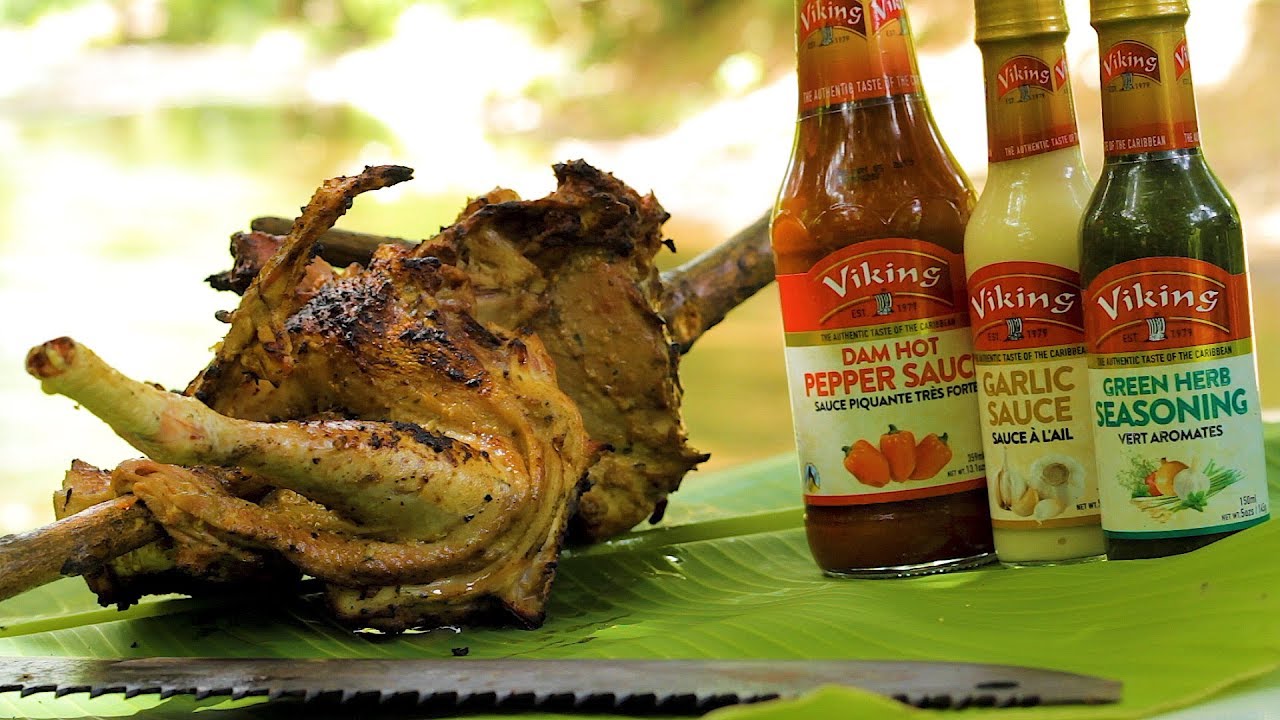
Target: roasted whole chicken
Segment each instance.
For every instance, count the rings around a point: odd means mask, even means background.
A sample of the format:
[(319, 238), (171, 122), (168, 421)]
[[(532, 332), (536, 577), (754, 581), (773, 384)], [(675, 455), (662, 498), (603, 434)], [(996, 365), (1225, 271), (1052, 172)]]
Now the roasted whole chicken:
[(238, 239), (237, 277), (243, 296), (213, 360), (180, 395), (125, 378), (76, 341), (60, 337), (30, 351), (27, 365), (47, 391), (74, 398), (147, 456), (105, 471), (76, 462), (54, 500), (59, 518), (129, 494), (141, 500), (166, 532), (161, 540), (124, 555), (86, 576), (103, 603), (129, 604), (145, 593), (256, 587), (288, 592), (303, 574), (321, 581), (332, 613), (346, 624), (391, 631), (498, 616), (534, 626), (541, 621), (562, 544), (570, 528), (587, 541), (617, 534), (654, 512), (703, 455), (689, 448), (679, 414), (678, 357), (655, 310), (657, 279), (652, 262), (666, 215), (651, 196), (642, 198), (617, 180), (581, 162), (556, 166), (559, 189), (547, 198), (527, 202), (498, 190), (471, 203), (456, 223), (418, 246), (382, 245), (367, 264), (336, 269), (317, 257), (317, 241), (361, 193), (409, 179), (409, 169), (388, 165), (324, 183), (285, 237), (251, 234)]
[[(675, 490), (686, 473), (708, 457), (690, 448), (680, 413), (679, 358), (658, 308), (661, 286), (653, 261), (664, 242), (660, 227), (668, 216), (652, 195), (642, 197), (615, 178), (581, 161), (555, 166), (559, 188), (546, 198), (522, 202), (512, 191), (496, 190), (471, 202), (454, 224), (414, 251), (446, 257), (469, 277), (477, 299), (473, 315), (484, 325), (509, 332), (532, 331), (540, 337), (555, 363), (559, 386), (577, 403), (591, 437), (605, 446), (572, 524), (576, 536), (592, 541), (617, 535), (663, 509), (667, 494)], [(285, 238), (256, 231), (233, 236), (232, 251), (237, 263), (231, 272), (211, 278), (215, 287), (244, 292)], [(332, 277), (334, 269), (316, 257), (296, 283), (305, 292)], [(211, 406), (241, 417), (271, 417), (273, 412), (263, 413), (216, 397)], [(195, 388), (196, 396), (209, 401), (203, 389)]]

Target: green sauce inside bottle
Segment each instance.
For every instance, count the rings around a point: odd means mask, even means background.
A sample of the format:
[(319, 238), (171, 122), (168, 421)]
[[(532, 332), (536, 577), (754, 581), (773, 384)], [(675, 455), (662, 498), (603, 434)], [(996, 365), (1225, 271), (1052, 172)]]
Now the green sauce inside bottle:
[(1085, 288), (1086, 339), (1091, 355), (1090, 384), (1097, 411), (1096, 432), (1101, 496), (1109, 559), (1157, 557), (1190, 551), (1267, 519), (1266, 480), (1248, 304), (1246, 260), (1241, 223), (1235, 205), (1201, 154), (1184, 26), (1188, 12), (1176, 3), (1093, 0), (1094, 24), (1099, 34), (1106, 162), (1082, 223), (1082, 284)]

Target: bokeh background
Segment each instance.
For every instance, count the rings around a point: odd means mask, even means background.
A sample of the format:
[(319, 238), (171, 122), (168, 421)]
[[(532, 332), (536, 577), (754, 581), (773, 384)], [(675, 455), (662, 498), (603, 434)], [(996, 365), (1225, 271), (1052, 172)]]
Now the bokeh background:
[[(550, 164), (580, 157), (657, 196), (673, 216), (665, 229), (680, 251), (661, 260), (670, 267), (727, 238), (771, 206), (790, 151), (795, 107), (792, 0), (130, 0), (0, 0), (0, 240), (0, 533), (21, 530), (52, 520), (49, 498), (73, 456), (106, 467), (137, 453), (65, 398), (44, 396), (21, 368), (28, 347), (60, 334), (74, 336), (131, 376), (179, 389), (205, 364), (224, 329), (214, 311), (234, 307), (237, 298), (208, 289), (202, 278), (228, 266), (227, 237), (255, 216), (295, 214), (321, 179), (389, 161), (416, 168), (415, 181), (361, 197), (342, 227), (421, 239), (450, 221), (468, 197), (502, 185), (534, 198), (554, 188)], [(1280, 411), (1280, 91), (1274, 69), (1280, 66), (1280, 0), (1193, 0), (1189, 31), (1206, 153), (1241, 207), (1251, 255), (1264, 406)], [(750, 300), (701, 340), (682, 365), (688, 426), (695, 446), (712, 453), (708, 471), (787, 451), (791, 440), (776, 292), (769, 288)], [(980, 56), (972, 41), (972, 7), (966, 0), (910, 0), (925, 89), (946, 140), (980, 189), (985, 178), (986, 146)], [(1066, 0), (1073, 30), (1068, 45), (1084, 147), (1094, 174), (1101, 165), (1096, 38), (1088, 23), (1087, 0)]]

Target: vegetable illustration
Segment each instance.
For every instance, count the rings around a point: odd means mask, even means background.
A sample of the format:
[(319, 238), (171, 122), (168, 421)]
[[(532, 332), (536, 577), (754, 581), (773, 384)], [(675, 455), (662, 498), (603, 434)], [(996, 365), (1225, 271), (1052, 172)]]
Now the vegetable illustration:
[(1211, 486), (1211, 479), (1198, 469), (1198, 461), (1193, 461), (1191, 465), (1179, 471), (1174, 477), (1173, 486), (1175, 493), (1187, 507), (1202, 511), (1207, 503), (1207, 499)]
[(937, 475), (952, 460), (952, 451), (946, 442), (947, 434), (938, 435), (931, 433), (923, 438), (915, 448), (915, 468), (909, 476), (910, 480), (922, 480), (929, 479)]
[(1188, 468), (1186, 464), (1179, 461), (1172, 461), (1162, 458), (1161, 463), (1155, 471), (1152, 483), (1159, 492), (1152, 492), (1152, 496), (1161, 496), (1176, 495), (1174, 488), (1174, 480), (1178, 473)]
[(1022, 496), (1012, 504), (1010, 509), (1016, 514), (1022, 517), (1027, 517), (1033, 514), (1041, 501), (1035, 489), (1028, 487)]
[(859, 482), (874, 487), (883, 487), (888, 484), (891, 478), (889, 462), (883, 454), (873, 445), (865, 440), (858, 440), (853, 446), (842, 448), (845, 453), (844, 466)]
[(1079, 501), (1085, 493), (1085, 469), (1081, 463), (1070, 456), (1055, 454), (1040, 457), (1032, 463), (1030, 471), (1031, 477), (1030, 483), (1042, 500), (1035, 510), (1036, 519), (1041, 520), (1056, 516), (1068, 507)]
[(1131, 492), (1131, 502), (1157, 520), (1165, 522), (1184, 509), (1203, 512), (1213, 497), (1242, 479), (1243, 475), (1239, 469), (1219, 466), (1211, 459), (1202, 470), (1198, 459), (1190, 465), (1180, 461), (1161, 458), (1160, 463), (1134, 455), (1130, 460), (1132, 467), (1121, 473), (1120, 482)]
[(900, 430), (895, 425), (889, 424), (887, 433), (881, 435), (879, 442), (879, 449), (888, 461), (891, 479), (895, 481), (903, 482), (909, 479), (916, 466), (916, 443), (913, 432)]
[(1034, 518), (1038, 521), (1046, 520), (1057, 516), (1061, 514), (1066, 507), (1059, 497), (1051, 497), (1040, 500), (1033, 509)]
[(1007, 446), (1004, 450), (1003, 466), (997, 471), (993, 489), (998, 507), (1007, 510), (1011, 510), (1014, 504), (1025, 495), (1028, 488), (1028, 483), (1021, 473), (1009, 463)]
[(1162, 494), (1159, 488), (1156, 484), (1156, 473), (1153, 471), (1147, 475), (1144, 480), (1147, 490), (1147, 494), (1152, 497), (1160, 497)]

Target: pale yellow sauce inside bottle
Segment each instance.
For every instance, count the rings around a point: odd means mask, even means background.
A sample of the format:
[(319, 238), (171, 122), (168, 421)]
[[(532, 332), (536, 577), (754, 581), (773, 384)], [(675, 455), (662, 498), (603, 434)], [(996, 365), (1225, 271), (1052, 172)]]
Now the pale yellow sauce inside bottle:
[[(1081, 216), (1090, 199), (1093, 186), (1078, 145), (1013, 160), (992, 163), (984, 191), (966, 229), (964, 251), (968, 275), (990, 264), (1023, 261), (1046, 263), (1079, 272), (1080, 260), (1078, 233)], [(1011, 565), (1045, 564), (1098, 557), (1104, 553), (1104, 539), (1100, 524), (1071, 527), (1040, 527), (1032, 529), (993, 528), (995, 546), (1000, 562)], [(1071, 401), (1077, 415), (1087, 418), (1090, 406), (1082, 359)], [(987, 448), (988, 479), (994, 494), (997, 479), (991, 471), (1001, 459)], [(1083, 465), (1096, 491), (1096, 476), (1091, 457)]]

